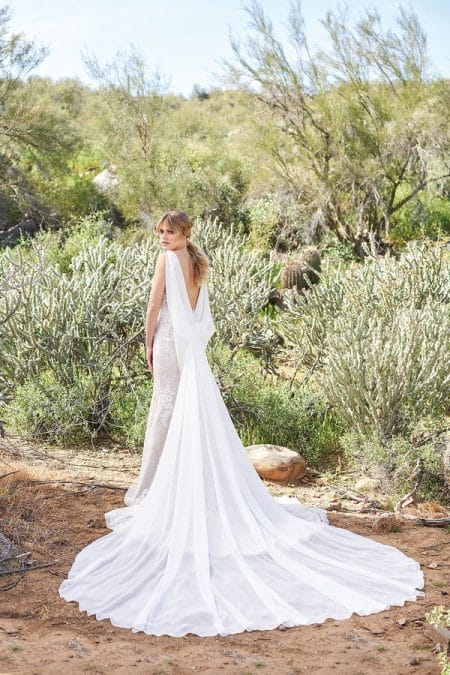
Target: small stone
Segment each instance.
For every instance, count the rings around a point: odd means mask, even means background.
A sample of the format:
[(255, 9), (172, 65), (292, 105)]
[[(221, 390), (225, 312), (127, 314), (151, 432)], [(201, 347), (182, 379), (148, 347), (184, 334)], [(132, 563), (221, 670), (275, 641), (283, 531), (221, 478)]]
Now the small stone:
[(355, 484), (355, 490), (362, 492), (370, 492), (376, 490), (379, 486), (379, 481), (368, 477), (365, 477), (358, 480)]
[(97, 519), (90, 518), (86, 523), (86, 527), (90, 528), (99, 529), (103, 529), (105, 528), (105, 524), (104, 520), (100, 518), (95, 518)]
[(337, 511), (341, 511), (342, 509), (342, 503), (340, 500), (336, 499), (335, 499), (328, 503), (328, 509)]
[(402, 520), (394, 514), (383, 514), (376, 517), (372, 524), (372, 531), (376, 533), (387, 533), (396, 530), (402, 526)]

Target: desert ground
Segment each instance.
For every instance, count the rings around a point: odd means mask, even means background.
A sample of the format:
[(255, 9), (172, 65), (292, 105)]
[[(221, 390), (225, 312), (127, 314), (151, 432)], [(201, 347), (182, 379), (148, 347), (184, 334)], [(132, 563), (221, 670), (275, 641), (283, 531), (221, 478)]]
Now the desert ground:
[[(0, 442), (0, 530), (12, 540), (24, 554), (21, 565), (38, 568), (23, 573), (0, 576), (0, 674), (55, 675), (74, 673), (160, 674), (219, 673), (246, 675), (258, 672), (285, 675), (307, 672), (325, 674), (365, 675), (375, 673), (436, 675), (440, 672), (435, 653), (443, 640), (425, 620), (424, 614), (437, 604), (449, 606), (450, 576), (450, 528), (423, 527), (406, 518), (394, 531), (374, 532), (371, 526), (386, 496), (365, 494), (354, 489), (358, 476), (342, 473), (337, 480), (314, 472), (289, 487), (266, 483), (272, 493), (295, 495), (303, 502), (325, 507), (331, 524), (397, 547), (420, 562), (426, 579), (424, 598), (365, 617), (354, 614), (347, 620), (327, 620), (322, 624), (267, 631), (255, 631), (226, 636), (202, 637), (191, 634), (178, 638), (153, 636), (114, 627), (108, 620), (99, 621), (59, 597), (58, 589), (78, 551), (96, 538), (108, 533), (103, 517), (104, 512), (123, 505), (124, 490), (138, 471), (140, 456), (113, 445), (97, 448), (48, 448), (10, 436)], [(404, 509), (405, 516), (442, 517), (450, 515), (450, 510), (435, 501), (412, 504)]]

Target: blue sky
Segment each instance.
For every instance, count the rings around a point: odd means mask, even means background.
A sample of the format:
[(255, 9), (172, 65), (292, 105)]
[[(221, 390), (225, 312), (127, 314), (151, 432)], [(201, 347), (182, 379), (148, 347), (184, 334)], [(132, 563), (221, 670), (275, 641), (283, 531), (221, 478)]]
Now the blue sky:
[[(233, 35), (242, 39), (246, 37), (248, 16), (244, 10), (245, 0), (59, 0), (0, 0), (0, 5), (9, 4), (12, 11), (11, 29), (21, 31), (50, 48), (50, 54), (36, 72), (56, 79), (64, 77), (77, 77), (88, 84), (92, 83), (80, 52), (95, 54), (101, 64), (111, 61), (118, 50), (126, 50), (133, 43), (144, 57), (150, 71), (157, 67), (168, 80), (172, 91), (189, 95), (195, 82), (205, 87), (221, 84), (217, 76), (223, 73), (220, 63), (222, 59), (232, 57), (229, 39), (229, 28)], [(448, 32), (450, 21), (450, 2), (446, 0), (410, 0), (406, 5), (414, 8), (427, 35), (429, 53), (437, 74), (450, 78), (450, 52)], [(319, 21), (327, 11), (343, 4), (337, 0), (303, 0), (302, 5), (309, 42), (313, 45), (324, 44), (324, 33)], [(290, 0), (262, 0), (262, 4), (278, 35), (283, 36)], [(357, 16), (358, 12), (369, 4), (376, 6), (387, 26), (392, 26), (397, 10), (396, 0), (379, 0), (369, 3), (364, 0), (347, 0), (347, 4)]]

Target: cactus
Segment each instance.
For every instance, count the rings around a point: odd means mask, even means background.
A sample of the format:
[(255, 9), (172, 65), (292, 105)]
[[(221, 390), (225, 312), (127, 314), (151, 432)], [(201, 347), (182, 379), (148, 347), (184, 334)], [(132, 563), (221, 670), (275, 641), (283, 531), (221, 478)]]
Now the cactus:
[[(0, 257), (0, 401), (6, 403), (12, 399), (15, 386), (35, 377), (42, 371), (50, 371), (58, 384), (71, 388), (84, 376), (89, 384), (89, 400), (93, 402), (88, 422), (92, 428), (107, 428), (111, 389), (145, 376), (145, 362), (143, 352), (145, 314), (156, 257), (160, 250), (156, 239), (152, 235), (142, 243), (125, 247), (102, 236), (93, 244), (83, 243), (81, 252), (72, 259), (67, 274), (61, 270), (58, 263), (48, 258), (45, 244), (33, 240), (23, 256), (20, 248), (5, 251)], [(261, 319), (258, 315), (272, 291), (272, 264), (261, 260), (257, 254), (244, 251), (236, 242), (232, 233), (225, 231), (213, 220), (204, 223), (198, 222), (192, 238), (206, 249), (211, 265), (209, 284), (211, 307), (216, 326), (215, 338), (229, 343), (234, 347), (243, 346), (245, 341), (258, 346), (265, 362), (270, 363), (270, 351), (277, 346), (271, 336), (261, 338)]]
[(299, 291), (306, 288), (309, 288), (311, 284), (316, 283), (319, 279), (319, 274), (321, 267), (321, 260), (319, 250), (313, 246), (309, 246), (302, 249), (298, 258), (287, 262), (281, 273), (281, 281), (283, 289), (290, 289), (295, 288)]
[(425, 618), (427, 622), (434, 627), (441, 637), (443, 637), (447, 644), (447, 648), (440, 651), (437, 658), (442, 669), (441, 671), (441, 675), (450, 675), (450, 663), (449, 659), (450, 653), (450, 609), (446, 609), (441, 605), (433, 607), (432, 611), (425, 613)]
[(370, 253), (364, 264), (343, 269), (341, 265), (321, 271), (321, 281), (304, 297), (295, 288), (285, 292), (285, 302), (289, 311), (280, 316), (280, 326), (286, 340), (293, 348), (296, 360), (314, 366), (317, 380), (329, 400), (348, 425), (359, 430), (375, 429), (381, 440), (394, 433), (401, 433), (407, 423), (407, 418), (433, 411), (442, 407), (448, 394), (450, 381), (446, 360), (448, 352), (450, 280), (441, 249), (437, 247), (431, 248), (422, 243), (412, 242), (398, 259), (390, 256), (380, 257)]

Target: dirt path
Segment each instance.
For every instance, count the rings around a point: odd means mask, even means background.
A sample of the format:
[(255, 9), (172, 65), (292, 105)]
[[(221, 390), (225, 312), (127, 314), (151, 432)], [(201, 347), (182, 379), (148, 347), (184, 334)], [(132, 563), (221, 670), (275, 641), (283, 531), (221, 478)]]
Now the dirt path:
[[(337, 621), (329, 619), (320, 625), (202, 638), (192, 635), (179, 638), (149, 636), (113, 627), (108, 620), (99, 621), (80, 612), (77, 605), (60, 599), (57, 590), (78, 551), (93, 540), (110, 532), (104, 526), (103, 513), (123, 504), (123, 491), (72, 484), (27, 484), (24, 479), (43, 479), (91, 481), (127, 486), (139, 466), (139, 457), (107, 449), (103, 451), (56, 451), (29, 446), (24, 457), (23, 446), (9, 442), (8, 448), (0, 453), (0, 475), (16, 469), (20, 472), (0, 481), (0, 527), (6, 534), (18, 537), (22, 550), (32, 552), (32, 559), (41, 563), (56, 562), (54, 566), (25, 574), (14, 588), (0, 593), (0, 675), (15, 673), (46, 675), (66, 673), (108, 673), (182, 674), (196, 672), (216, 674), (222, 672), (244, 675), (259, 672), (281, 675), (292, 675), (303, 672), (360, 675), (375, 673), (402, 674), (406, 673), (439, 674), (433, 649), (440, 638), (424, 619), (424, 613), (436, 604), (448, 606), (450, 533), (447, 529), (425, 528), (407, 523), (397, 532), (374, 534), (371, 529), (372, 514), (328, 512), (331, 524), (397, 547), (421, 563), (426, 578), (425, 597), (364, 618), (355, 614), (350, 619)], [(326, 506), (337, 498), (330, 486), (311, 483), (288, 488), (269, 486), (273, 493), (297, 494), (301, 500)], [(0, 587), (12, 581), (12, 577), (2, 577)]]

